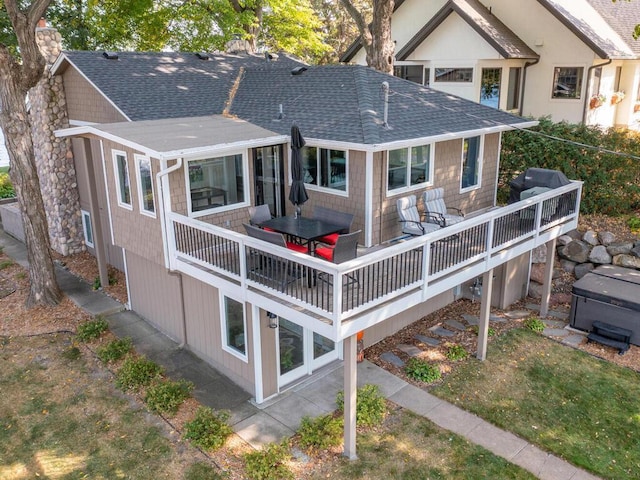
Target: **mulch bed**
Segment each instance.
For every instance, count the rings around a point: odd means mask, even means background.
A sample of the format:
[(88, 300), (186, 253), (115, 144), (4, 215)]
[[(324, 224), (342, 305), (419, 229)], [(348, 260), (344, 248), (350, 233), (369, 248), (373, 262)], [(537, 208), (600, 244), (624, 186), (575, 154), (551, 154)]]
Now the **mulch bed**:
[(8, 278), (0, 274), (0, 299), (1, 299), (10, 295), (16, 291), (16, 287), (14, 283)]

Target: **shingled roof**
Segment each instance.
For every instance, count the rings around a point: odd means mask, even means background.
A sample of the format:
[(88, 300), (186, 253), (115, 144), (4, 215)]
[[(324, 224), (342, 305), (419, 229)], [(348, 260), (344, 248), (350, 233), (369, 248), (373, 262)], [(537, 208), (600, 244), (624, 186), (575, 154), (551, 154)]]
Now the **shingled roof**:
[(633, 35), (636, 25), (640, 24), (640, 4), (636, 1), (629, 2), (623, 1), (612, 2), (611, 0), (587, 0), (592, 7), (604, 18), (611, 27), (629, 47), (633, 51), (635, 55), (640, 57), (640, 40), (633, 39)]
[[(458, 137), (465, 132), (496, 131), (531, 125), (529, 121), (517, 116), (379, 72), (367, 67), (354, 65), (308, 66), (295, 70), (302, 65), (289, 59), (267, 62), (262, 57), (223, 55), (213, 56), (206, 62), (191, 54), (167, 53), (118, 53), (118, 60), (109, 60), (94, 52), (67, 52), (67, 61), (77, 69), (132, 121), (189, 118), (223, 114), (241, 119), (275, 133), (288, 135), (293, 122), (301, 128), (306, 138), (371, 146), (414, 139), (443, 136)], [(384, 118), (385, 102), (383, 86), (385, 82), (389, 85), (387, 125)]]

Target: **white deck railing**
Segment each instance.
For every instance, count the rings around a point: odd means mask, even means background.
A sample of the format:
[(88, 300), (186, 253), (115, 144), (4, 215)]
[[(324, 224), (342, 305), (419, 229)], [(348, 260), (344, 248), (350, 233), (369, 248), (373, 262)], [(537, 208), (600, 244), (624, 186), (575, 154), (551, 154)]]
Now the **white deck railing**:
[(303, 254), (296, 253), (226, 229), (173, 213), (168, 214), (169, 248), (171, 268), (197, 277), (214, 286), (226, 281), (251, 293), (273, 302), (277, 298), (279, 305), (315, 324), (317, 332), (336, 340), (388, 317), (471, 279), (577, 227), (582, 183), (577, 182), (505, 207), (500, 207), (425, 236), (409, 238), (342, 264), (335, 264)]

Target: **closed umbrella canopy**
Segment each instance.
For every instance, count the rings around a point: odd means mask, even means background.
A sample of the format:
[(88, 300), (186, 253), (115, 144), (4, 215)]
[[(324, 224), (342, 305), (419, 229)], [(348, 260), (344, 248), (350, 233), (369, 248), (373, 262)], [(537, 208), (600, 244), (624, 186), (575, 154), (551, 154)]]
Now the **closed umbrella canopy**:
[(289, 196), (289, 199), (296, 207), (305, 203), (308, 199), (308, 195), (304, 183), (304, 172), (301, 155), (301, 150), (306, 143), (301, 134), (298, 127), (294, 124), (291, 129), (291, 163), (292, 183)]

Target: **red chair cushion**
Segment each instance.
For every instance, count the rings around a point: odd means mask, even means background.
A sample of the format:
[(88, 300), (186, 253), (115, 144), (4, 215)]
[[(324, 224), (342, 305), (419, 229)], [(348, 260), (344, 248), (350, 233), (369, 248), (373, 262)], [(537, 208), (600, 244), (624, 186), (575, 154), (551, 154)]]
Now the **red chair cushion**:
[(274, 232), (276, 231), (271, 228), (267, 227), (265, 227), (261, 228), (265, 231)]
[(307, 253), (307, 251), (308, 251), (306, 246), (291, 242), (287, 241), (289, 242), (286, 242), (287, 248), (299, 253)]
[(339, 234), (337, 233), (332, 233), (334, 234), (327, 235), (319, 239), (319, 242), (330, 245), (335, 245), (338, 239)]
[(320, 247), (315, 249), (315, 254), (318, 256), (323, 258), (328, 261), (333, 261), (333, 257), (334, 249), (330, 247)]

